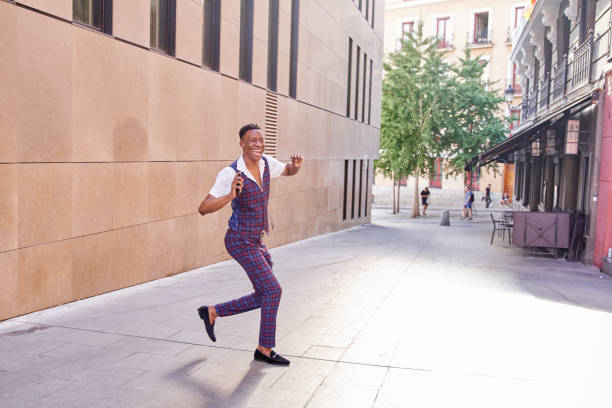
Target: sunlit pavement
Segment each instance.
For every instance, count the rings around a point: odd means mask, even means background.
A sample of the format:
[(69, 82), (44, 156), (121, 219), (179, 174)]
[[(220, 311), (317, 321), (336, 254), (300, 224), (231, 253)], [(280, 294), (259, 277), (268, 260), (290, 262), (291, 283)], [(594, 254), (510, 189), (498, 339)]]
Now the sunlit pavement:
[(277, 351), (293, 361), (289, 368), (272, 367), (251, 361), (258, 335), (259, 311), (216, 321), (217, 343), (209, 342), (195, 308), (248, 293), (252, 289), (244, 273), (233, 260), (183, 274), (25, 316), (0, 323), (0, 407), (470, 407), (612, 407), (612, 280), (593, 268), (561, 260), (524, 258), (522, 250), (509, 247), (498, 238), (490, 245), (491, 225), (483, 211), (472, 221), (460, 221), (453, 215), (450, 228), (438, 226), (438, 213), (426, 218), (410, 219), (407, 214), (391, 215), (389, 209), (376, 209), (371, 224), (289, 245), (271, 250), (283, 294), (278, 318)]

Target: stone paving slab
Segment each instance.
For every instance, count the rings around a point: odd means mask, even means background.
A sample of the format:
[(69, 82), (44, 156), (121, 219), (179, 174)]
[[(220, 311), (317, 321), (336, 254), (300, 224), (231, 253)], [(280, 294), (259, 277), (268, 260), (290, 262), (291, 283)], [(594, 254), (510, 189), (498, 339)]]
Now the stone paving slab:
[(469, 222), (452, 217), (451, 227), (439, 227), (437, 216), (410, 219), (407, 214), (391, 215), (387, 209), (374, 209), (372, 224), (272, 249), (276, 274), (284, 289), (278, 316), (277, 351), (293, 360), (289, 368), (271, 367), (251, 360), (257, 342), (259, 315), (256, 311), (218, 320), (216, 344), (209, 342), (195, 308), (247, 293), (252, 287), (236, 262), (228, 261), (175, 276), (0, 322), (0, 407), (372, 407), (612, 407), (612, 380), (607, 372), (612, 365), (612, 279), (593, 268), (561, 260), (524, 258), (521, 250), (497, 241), (490, 246), (491, 225), (484, 213)]

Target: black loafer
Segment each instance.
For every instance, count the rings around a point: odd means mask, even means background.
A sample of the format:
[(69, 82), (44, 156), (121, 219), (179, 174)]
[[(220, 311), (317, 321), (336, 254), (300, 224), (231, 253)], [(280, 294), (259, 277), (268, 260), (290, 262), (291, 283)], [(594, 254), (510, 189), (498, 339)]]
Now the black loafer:
[(216, 338), (214, 332), (214, 323), (211, 323), (209, 317), (208, 308), (207, 306), (203, 306), (199, 308), (198, 309), (198, 314), (199, 316), (203, 321), (205, 325), (206, 331), (210, 339), (214, 342), (216, 342)]
[(254, 360), (268, 363), (274, 365), (281, 365), (286, 366), (290, 364), (290, 361), (281, 356), (273, 351), (270, 352), (270, 358), (256, 349), (254, 353)]

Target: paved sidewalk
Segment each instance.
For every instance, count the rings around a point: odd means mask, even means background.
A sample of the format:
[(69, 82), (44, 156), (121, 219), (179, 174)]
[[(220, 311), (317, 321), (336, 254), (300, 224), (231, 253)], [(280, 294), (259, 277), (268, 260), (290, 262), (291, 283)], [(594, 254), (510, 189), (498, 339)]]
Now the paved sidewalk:
[(453, 219), (450, 227), (438, 227), (438, 215), (411, 220), (406, 213), (395, 217), (385, 209), (374, 209), (372, 224), (288, 245), (271, 251), (283, 293), (278, 319), (278, 352), (293, 360), (289, 368), (271, 367), (251, 361), (257, 340), (259, 311), (217, 320), (217, 344), (209, 342), (195, 308), (248, 293), (251, 287), (243, 271), (231, 260), (183, 274), (9, 320), (0, 323), (0, 406), (5, 407), (394, 407), (522, 407), (612, 407), (612, 279), (592, 268), (559, 260), (522, 258), (522, 251), (497, 242), (489, 246), (491, 226), (484, 213), (471, 222)]

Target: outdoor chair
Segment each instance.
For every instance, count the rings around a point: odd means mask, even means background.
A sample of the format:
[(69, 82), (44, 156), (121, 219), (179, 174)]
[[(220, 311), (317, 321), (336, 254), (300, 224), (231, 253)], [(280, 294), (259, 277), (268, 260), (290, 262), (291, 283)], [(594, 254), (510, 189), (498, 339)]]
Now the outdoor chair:
[[(512, 211), (503, 211), (502, 216), (502, 222), (504, 227), (508, 230), (509, 238), (509, 244), (512, 245), (512, 238), (513, 220), (514, 212)], [(504, 233), (505, 235), (505, 230)]]
[(492, 245), (495, 235), (496, 231), (498, 234), (498, 238), (502, 233), (502, 239), (505, 240), (505, 233), (507, 230), (510, 234), (510, 229), (505, 223), (503, 220), (496, 220), (491, 212), (490, 215), (493, 225), (493, 230), (490, 244)]

